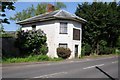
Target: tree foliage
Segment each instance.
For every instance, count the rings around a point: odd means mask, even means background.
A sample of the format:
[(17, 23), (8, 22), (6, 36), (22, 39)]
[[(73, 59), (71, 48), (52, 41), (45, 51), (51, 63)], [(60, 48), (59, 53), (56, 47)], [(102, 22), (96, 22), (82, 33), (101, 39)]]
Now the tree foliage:
[(47, 41), (46, 34), (44, 32), (39, 29), (40, 30), (33, 31), (35, 30), (25, 31), (27, 32), (23, 31), (18, 31), (17, 38), (15, 44), (16, 47), (18, 47), (21, 53), (20, 53), (22, 56), (27, 55), (34, 54), (35, 55), (42, 54), (46, 54), (48, 49), (47, 48), (46, 39)]
[(2, 24), (0, 24), (0, 35), (4, 34), (5, 32)]
[[(36, 7), (36, 9), (32, 4), (32, 6), (26, 9), (25, 9), (21, 12), (17, 12), (14, 16), (9, 19), (13, 20), (20, 21), (34, 16), (42, 14), (46, 12), (47, 12), (47, 3), (39, 3)], [(57, 10), (62, 8), (66, 8), (66, 5), (65, 4), (61, 2), (57, 2), (55, 5), (55, 10)]]
[(58, 10), (62, 8), (66, 8), (66, 5), (64, 3), (60, 2), (56, 2), (55, 6), (55, 10)]
[[(6, 9), (11, 10), (15, 10), (15, 8), (13, 4), (15, 3), (13, 2), (0, 2), (0, 6), (2, 6), (2, 10), (1, 8), (2, 13), (0, 13), (1, 18), (2, 17), (6, 17), (6, 14), (4, 13)], [(10, 24), (10, 23), (7, 18), (3, 18), (5, 19), (0, 19), (0, 23), (5, 23)]]
[(105, 3), (101, 2), (97, 2), (89, 3), (86, 2), (82, 4), (78, 4), (78, 5), (77, 9), (75, 13), (76, 15), (81, 17), (87, 20), (87, 21), (86, 25), (82, 27), (83, 31), (83, 37), (82, 39), (83, 43), (83, 47), (86, 42), (87, 44), (91, 45), (92, 49), (91, 53), (95, 53), (99, 54), (100, 48), (101, 40), (105, 40), (103, 41), (107, 42), (106, 47), (112, 48), (116, 47), (118, 38), (119, 38), (120, 34), (120, 4), (118, 4), (115, 2), (106, 3), (105, 1)]

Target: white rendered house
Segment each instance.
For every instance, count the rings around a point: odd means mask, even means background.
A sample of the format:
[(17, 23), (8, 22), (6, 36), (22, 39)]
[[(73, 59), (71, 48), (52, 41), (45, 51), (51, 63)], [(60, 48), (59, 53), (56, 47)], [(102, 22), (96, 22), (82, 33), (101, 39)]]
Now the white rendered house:
[(79, 57), (81, 53), (81, 48), (82, 32), (82, 24), (86, 22), (87, 21), (83, 19), (64, 10), (58, 10), (56, 11), (50, 12), (43, 14), (30, 18), (27, 19), (22, 21), (20, 21), (16, 24), (20, 24), (22, 26), (22, 30), (30, 30), (34, 29), (38, 30), (39, 29), (43, 30), (47, 37), (48, 51), (47, 55), (50, 57), (58, 57), (57, 54), (56, 49), (59, 47), (67, 47), (71, 49), (69, 50), (73, 51), (71, 53), (71, 57), (70, 55), (69, 59), (77, 57)]

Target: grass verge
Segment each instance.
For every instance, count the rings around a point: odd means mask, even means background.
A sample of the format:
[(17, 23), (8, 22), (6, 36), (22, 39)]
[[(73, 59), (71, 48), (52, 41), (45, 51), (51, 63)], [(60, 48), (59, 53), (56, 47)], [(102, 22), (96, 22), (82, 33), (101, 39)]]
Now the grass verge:
[(2, 63), (15, 63), (28, 62), (33, 62), (46, 61), (59, 61), (64, 59), (60, 58), (49, 58), (48, 56), (44, 55), (33, 55), (35, 56), (30, 56), (23, 58), (4, 58), (2, 59)]
[(110, 54), (102, 55), (98, 55), (94, 54), (94, 55), (85, 56), (79, 57), (80, 59), (89, 58), (94, 58), (105, 57), (110, 56), (108, 57), (116, 56), (120, 56), (120, 54)]

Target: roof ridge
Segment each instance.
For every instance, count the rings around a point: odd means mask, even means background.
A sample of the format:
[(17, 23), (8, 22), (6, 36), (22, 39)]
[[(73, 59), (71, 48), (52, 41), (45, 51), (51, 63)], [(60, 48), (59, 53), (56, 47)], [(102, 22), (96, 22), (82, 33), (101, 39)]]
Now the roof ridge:
[(69, 12), (65, 10), (60, 10), (57, 14), (53, 15), (55, 16), (59, 15), (60, 12), (66, 13), (71, 16), (74, 17), (76, 16), (74, 15)]
[[(22, 22), (33, 18), (39, 17), (43, 15), (53, 13), (51, 12), (48, 12), (41, 14), (28, 18), (17, 22), (18, 24), (18, 22)], [(54, 10), (56, 11), (52, 11), (54, 12), (61, 11), (59, 10)]]
[(75, 17), (84, 21), (87, 22), (86, 20), (82, 18), (77, 16), (78, 15), (72, 14), (70, 12), (63, 10), (61, 11), (63, 11), (74, 17)]
[(72, 14), (69, 12), (65, 10), (63, 10), (59, 9), (61, 10), (56, 10), (52, 12), (48, 12), (35, 16), (32, 17), (21, 21), (17, 22), (17, 24), (22, 24), (27, 23), (34, 22), (38, 20), (41, 21), (53, 19), (61, 19), (59, 18), (64, 19), (78, 20), (79, 22), (79, 20), (84, 22), (88, 22), (86, 20), (82, 18), (77, 16), (78, 15)]
[(54, 15), (52, 16), (56, 16), (63, 10), (59, 10), (59, 12), (58, 12)]

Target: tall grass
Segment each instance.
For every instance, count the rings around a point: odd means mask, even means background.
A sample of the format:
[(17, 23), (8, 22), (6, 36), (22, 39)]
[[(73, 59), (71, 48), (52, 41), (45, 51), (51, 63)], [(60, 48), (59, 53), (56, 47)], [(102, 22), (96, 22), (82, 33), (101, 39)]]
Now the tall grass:
[(18, 58), (20, 57), (16, 58), (4, 58), (2, 59), (2, 63), (14, 63), (27, 62), (33, 62), (46, 61), (59, 61), (63, 59), (61, 58), (50, 58), (46, 55), (37, 55), (31, 56), (30, 54), (30, 56), (23, 58)]

